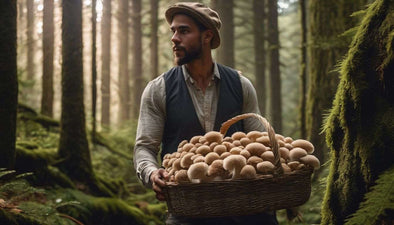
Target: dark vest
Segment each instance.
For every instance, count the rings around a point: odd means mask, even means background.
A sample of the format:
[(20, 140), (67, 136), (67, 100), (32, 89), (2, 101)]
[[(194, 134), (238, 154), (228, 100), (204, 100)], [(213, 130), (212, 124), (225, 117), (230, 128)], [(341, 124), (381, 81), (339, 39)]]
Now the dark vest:
[[(177, 151), (179, 143), (184, 140), (189, 140), (194, 136), (206, 134), (199, 121), (182, 71), (182, 67), (178, 66), (173, 68), (164, 74), (166, 94), (166, 119), (162, 142), (162, 158), (165, 154)], [(242, 87), (238, 72), (228, 67), (218, 64), (219, 74), (220, 72), (219, 87), (219, 94), (216, 118), (215, 119), (214, 130), (219, 131), (222, 123), (235, 116), (241, 114), (243, 103), (243, 96)], [(242, 121), (239, 121), (231, 126), (225, 136), (229, 136), (235, 132), (244, 130)]]

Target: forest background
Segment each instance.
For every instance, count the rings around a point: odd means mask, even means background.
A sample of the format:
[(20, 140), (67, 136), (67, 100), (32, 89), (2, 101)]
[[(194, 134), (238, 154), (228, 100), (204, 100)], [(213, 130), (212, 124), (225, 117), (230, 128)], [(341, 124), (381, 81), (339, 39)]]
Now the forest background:
[[(16, 127), (14, 136), (3, 136), (0, 166), (6, 168), (0, 171), (0, 221), (12, 224), (114, 224), (162, 224), (165, 217), (166, 204), (156, 200), (153, 192), (143, 187), (136, 177), (132, 163), (132, 155), (141, 94), (147, 83), (173, 66), (173, 59), (170, 39), (172, 34), (164, 18), (166, 8), (178, 1), (170, 0), (102, 0), (98, 1), (20, 0), (1, 2), (3, 10), (11, 9), (9, 18), (15, 20), (17, 80), (18, 115), (15, 119)], [(322, 166), (313, 176), (311, 199), (299, 209), (293, 221), (287, 221), (286, 210), (277, 211), (280, 224), (295, 224), (342, 223), (357, 211), (360, 203), (383, 169), (358, 191), (359, 198), (357, 204), (348, 203), (340, 213), (335, 211), (336, 205), (323, 199), (327, 189), (327, 179), (331, 162), (329, 150), (335, 149), (324, 131), (329, 130), (333, 103), (341, 78), (346, 76), (343, 68), (352, 42), (367, 13), (380, 13), (383, 21), (388, 18), (387, 32), (392, 34), (393, 1), (342, 0), (333, 2), (314, 0), (206, 0), (198, 1), (217, 9), (224, 23), (221, 29), (222, 45), (213, 53), (217, 62), (236, 68), (252, 81), (257, 91), (261, 114), (269, 120), (277, 133), (297, 139), (301, 138), (309, 140), (315, 145), (315, 155), (320, 159)], [(375, 216), (377, 221), (385, 220), (389, 214), (385, 211)], [(387, 8), (384, 12), (375, 12), (373, 6), (378, 9)], [(387, 171), (393, 163), (384, 161)], [(394, 208), (389, 199), (389, 213)], [(11, 90), (10, 86), (3, 84), (2, 88)], [(322, 203), (327, 213), (322, 213)], [(392, 101), (388, 107), (392, 111)]]

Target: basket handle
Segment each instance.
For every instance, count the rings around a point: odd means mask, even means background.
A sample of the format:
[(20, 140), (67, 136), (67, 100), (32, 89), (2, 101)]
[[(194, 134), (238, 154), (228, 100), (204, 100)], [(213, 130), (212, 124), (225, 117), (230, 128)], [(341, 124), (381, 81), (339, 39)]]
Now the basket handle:
[(278, 150), (279, 148), (278, 143), (276, 140), (275, 136), (275, 132), (274, 130), (267, 120), (263, 117), (257, 114), (253, 113), (245, 113), (247, 114), (242, 114), (234, 117), (230, 119), (223, 123), (220, 129), (220, 133), (224, 136), (231, 125), (232, 125), (240, 120), (245, 119), (250, 117), (254, 117), (258, 119), (263, 125), (267, 131), (274, 156), (275, 173), (274, 174), (278, 175), (283, 174), (283, 169), (280, 160), (280, 155)]

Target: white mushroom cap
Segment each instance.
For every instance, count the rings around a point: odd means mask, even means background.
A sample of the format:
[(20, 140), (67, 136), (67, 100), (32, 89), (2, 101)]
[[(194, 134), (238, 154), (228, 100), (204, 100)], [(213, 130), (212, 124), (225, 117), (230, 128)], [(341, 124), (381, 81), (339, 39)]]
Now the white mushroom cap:
[(207, 132), (204, 136), (207, 142), (208, 141), (210, 143), (216, 142), (217, 143), (222, 143), (223, 137), (223, 136), (220, 132), (214, 131), (209, 131), (211, 132)]
[(213, 152), (208, 153), (205, 157), (205, 162), (209, 165), (214, 161), (220, 158), (220, 157), (217, 153)]
[(257, 137), (256, 142), (257, 142), (262, 144), (266, 146), (270, 146), (270, 140), (268, 136), (262, 136), (258, 138)]
[(203, 136), (199, 135), (197, 136), (195, 136), (190, 139), (190, 143), (195, 144), (199, 142), (199, 139)]
[(189, 152), (194, 146), (194, 144), (190, 143), (185, 143), (187, 144), (183, 145), (182, 149), (184, 150), (182, 151)]
[(256, 141), (256, 139), (262, 136), (263, 136), (262, 132), (258, 131), (252, 131), (248, 132), (246, 136), (252, 141)]
[(241, 170), (246, 164), (246, 158), (240, 155), (231, 155), (229, 156), (223, 160), (223, 167), (232, 174), (232, 179), (237, 179)]
[(174, 178), (176, 182), (180, 183), (184, 183), (189, 182), (189, 179), (187, 174), (187, 170), (181, 169), (183, 170), (180, 170), (175, 172), (175, 176)]
[(204, 162), (200, 162), (198, 163), (192, 164), (189, 168), (187, 172), (188, 177), (191, 182), (199, 182), (206, 181), (207, 179), (208, 165)]
[(222, 180), (223, 178), (227, 178), (229, 174), (223, 167), (223, 160), (219, 159), (214, 161), (213, 161), (211, 165), (209, 165), (208, 172), (208, 176), (214, 179), (219, 177), (219, 180)]
[(231, 153), (229, 152), (225, 152), (220, 155), (220, 159), (224, 159), (231, 155)]
[(206, 145), (201, 145), (203, 146), (198, 147), (196, 151), (197, 154), (205, 155), (204, 156), (210, 152), (211, 152), (210, 147)]
[(234, 133), (233, 133), (231, 137), (233, 140), (240, 140), (242, 138), (246, 137), (246, 134), (243, 132), (239, 131)]
[(263, 144), (255, 142), (253, 143), (252, 143), (246, 146), (245, 149), (249, 151), (251, 155), (260, 156), (261, 156), (262, 153), (266, 151), (266, 147)]
[(245, 165), (242, 169), (240, 173), (240, 178), (247, 179), (252, 179), (256, 177), (256, 170), (253, 166), (249, 165)]
[(256, 167), (256, 168), (259, 173), (263, 173), (264, 174), (270, 173), (274, 171), (275, 167), (271, 162), (267, 161), (263, 161), (263, 162), (258, 163)]
[(273, 163), (274, 163), (275, 159), (274, 154), (272, 151), (265, 151), (265, 152), (261, 154), (261, 158), (265, 161), (269, 161)]
[(227, 151), (227, 149), (225, 145), (221, 144), (217, 145), (216, 145), (213, 150), (215, 152), (219, 155), (220, 155), (225, 152)]
[(240, 147), (233, 147), (230, 151), (231, 154), (240, 154), (242, 150)]
[(259, 158), (261, 157), (256, 156), (252, 156), (248, 158), (247, 163), (248, 164), (254, 166), (252, 167), (256, 167), (258, 163), (263, 162), (263, 159)]

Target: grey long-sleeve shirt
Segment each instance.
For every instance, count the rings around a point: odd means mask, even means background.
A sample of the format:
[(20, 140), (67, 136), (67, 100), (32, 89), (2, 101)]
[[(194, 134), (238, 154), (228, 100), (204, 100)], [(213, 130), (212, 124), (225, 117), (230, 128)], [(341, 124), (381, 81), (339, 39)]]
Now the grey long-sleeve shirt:
[[(160, 167), (157, 157), (160, 149), (166, 116), (166, 97), (164, 75), (163, 74), (148, 83), (142, 95), (134, 153), (134, 165), (138, 176), (145, 186), (152, 187), (149, 178), (151, 173)], [(204, 92), (196, 86), (195, 82), (190, 75), (184, 65), (182, 67), (183, 74), (197, 115), (203, 129), (207, 132), (213, 130), (216, 115), (219, 90), (219, 86), (220, 75), (215, 62), (211, 81)], [(258, 106), (256, 92), (252, 84), (247, 78), (240, 74), (240, 80), (242, 85), (243, 97), (243, 106), (242, 113), (255, 113), (260, 114)], [(256, 130), (264, 130), (262, 124), (256, 119), (252, 118), (244, 119), (244, 124), (245, 132)]]

